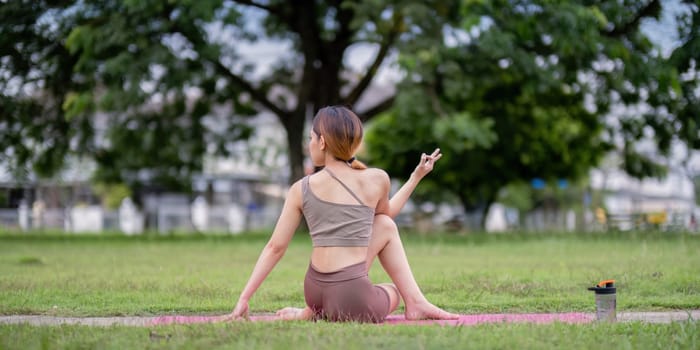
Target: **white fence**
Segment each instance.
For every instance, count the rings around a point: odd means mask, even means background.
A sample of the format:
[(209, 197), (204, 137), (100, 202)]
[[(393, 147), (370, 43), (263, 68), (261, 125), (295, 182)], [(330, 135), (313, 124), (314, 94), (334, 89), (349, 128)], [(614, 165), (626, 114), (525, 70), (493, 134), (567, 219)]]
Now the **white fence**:
[(146, 214), (139, 210), (129, 198), (125, 199), (117, 211), (108, 211), (99, 206), (79, 206), (62, 209), (44, 209), (40, 206), (30, 209), (25, 204), (16, 209), (0, 209), (0, 229), (24, 231), (33, 230), (58, 230), (77, 233), (98, 233), (104, 231), (120, 231), (126, 234), (141, 234), (148, 226), (161, 233), (178, 232), (217, 232), (237, 234), (247, 230), (271, 229), (281, 210), (281, 206), (269, 205), (262, 207), (253, 206), (245, 207), (235, 204), (223, 206), (210, 206), (200, 197), (190, 204), (183, 203), (158, 205), (154, 213)]
[[(0, 209), (0, 230), (26, 231), (33, 230), (58, 230), (77, 233), (98, 233), (104, 231), (119, 231), (129, 235), (139, 234), (149, 229), (162, 233), (177, 232), (212, 232), (236, 234), (246, 231), (271, 229), (279, 216), (282, 207), (281, 203), (262, 206), (244, 206), (234, 203), (227, 205), (209, 205), (203, 198), (199, 197), (189, 204), (185, 201), (161, 202), (149, 213), (142, 212), (128, 199), (124, 200), (117, 211), (109, 211), (97, 206), (79, 206), (63, 209), (45, 209), (35, 206), (31, 209), (24, 205), (17, 209)], [(607, 222), (598, 222), (592, 212), (578, 213), (571, 211), (552, 211), (534, 210), (520, 218), (517, 212), (499, 205), (493, 205), (485, 222), (487, 232), (494, 232), (514, 230), (537, 231), (556, 230), (560, 231), (624, 229), (641, 229), (630, 216), (621, 222), (619, 217), (611, 215)], [(478, 228), (481, 216), (459, 215), (459, 211), (447, 206), (439, 206), (427, 216), (411, 215), (415, 209), (410, 204), (405, 212), (396, 219), (401, 228), (409, 228), (429, 232), (456, 229), (469, 230)], [(699, 226), (689, 213), (671, 213), (664, 224), (657, 226), (656, 229), (675, 231), (682, 230), (696, 232)]]

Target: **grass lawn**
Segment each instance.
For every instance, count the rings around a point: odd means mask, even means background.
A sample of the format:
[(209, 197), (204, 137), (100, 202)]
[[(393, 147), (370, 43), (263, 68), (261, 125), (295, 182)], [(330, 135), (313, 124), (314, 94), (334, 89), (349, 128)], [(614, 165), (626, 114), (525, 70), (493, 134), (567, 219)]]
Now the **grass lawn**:
[[(619, 233), (615, 234), (554, 234), (442, 235), (424, 236), (404, 234), (404, 241), (413, 270), (425, 294), (432, 302), (453, 312), (468, 313), (499, 312), (594, 312), (594, 295), (585, 289), (603, 279), (618, 280), (618, 311), (641, 311), (700, 308), (700, 236), (672, 233)], [(69, 316), (192, 314), (228, 313), (231, 309), (268, 237), (254, 234), (238, 236), (158, 236), (126, 237), (116, 236), (20, 235), (0, 233), (0, 314), (39, 314)], [(288, 348), (290, 343), (302, 348), (459, 348), (468, 347), (525, 348), (613, 346), (617, 348), (700, 348), (697, 323), (658, 325), (636, 323), (592, 325), (487, 325), (475, 327), (401, 326), (282, 322), (270, 324), (250, 324), (186, 325), (145, 328), (131, 327), (92, 328), (82, 326), (38, 327), (23, 325), (0, 325), (0, 348), (53, 348), (98, 347), (103, 348), (186, 347), (201, 348), (222, 347)], [(310, 242), (306, 234), (298, 233), (283, 259), (250, 302), (253, 313), (270, 312), (287, 305), (303, 306), (303, 279), (310, 253)], [(376, 262), (369, 276), (375, 283), (389, 280)]]
[(238, 323), (224, 324), (177, 325), (146, 328), (136, 327), (44, 326), (9, 325), (0, 326), (0, 349), (134, 349), (171, 348), (206, 349), (359, 349), (363, 350), (376, 349), (575, 349), (697, 349), (700, 345), (700, 324), (687, 322), (670, 324), (627, 323), (574, 325), (564, 324), (537, 325), (533, 324), (491, 324), (463, 327), (443, 326), (380, 326), (374, 325), (290, 322), (260, 323)]

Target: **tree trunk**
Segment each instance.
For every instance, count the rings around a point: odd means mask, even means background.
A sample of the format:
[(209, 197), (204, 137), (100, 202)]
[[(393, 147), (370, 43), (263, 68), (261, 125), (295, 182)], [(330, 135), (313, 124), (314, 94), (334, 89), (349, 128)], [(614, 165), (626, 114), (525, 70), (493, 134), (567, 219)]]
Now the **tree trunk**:
[(289, 181), (291, 184), (304, 176), (304, 146), (303, 141), (306, 124), (308, 102), (313, 108), (312, 113), (316, 113), (320, 108), (330, 105), (340, 103), (339, 91), (340, 87), (339, 73), (341, 69), (340, 61), (343, 57), (332, 57), (330, 63), (324, 63), (319, 67), (313, 70), (306, 68), (304, 73), (310, 75), (303, 78), (301, 84), (306, 85), (301, 87), (302, 90), (308, 92), (308, 96), (304, 94), (300, 96), (306, 96), (307, 100), (296, 101), (304, 106), (299, 106), (289, 115), (285, 118), (280, 118), (286, 130), (289, 149), (290, 176)]
[(490, 200), (484, 203), (482, 207), (483, 211), (481, 217), (480, 228), (484, 231), (486, 230), (486, 226), (485, 228), (488, 212), (489, 214), (490, 207), (492, 206), (493, 202), (494, 201)]
[(298, 111), (291, 114), (285, 119), (281, 118), (287, 134), (288, 150), (290, 172), (289, 183), (291, 184), (300, 179), (305, 175), (304, 168), (304, 164), (303, 139), (305, 123), (305, 113)]

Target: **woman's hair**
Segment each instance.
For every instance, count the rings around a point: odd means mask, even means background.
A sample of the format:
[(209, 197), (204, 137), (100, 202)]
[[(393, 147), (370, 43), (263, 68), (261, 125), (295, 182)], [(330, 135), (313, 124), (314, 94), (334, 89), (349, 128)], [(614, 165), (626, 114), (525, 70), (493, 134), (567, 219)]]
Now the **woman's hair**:
[(312, 125), (312, 129), (319, 137), (323, 136), (328, 150), (335, 158), (347, 162), (353, 169), (365, 169), (366, 165), (355, 159), (354, 155), (362, 140), (363, 134), (363, 129), (362, 124), (357, 115), (347, 108), (342, 106), (328, 106), (319, 110), (314, 119)]

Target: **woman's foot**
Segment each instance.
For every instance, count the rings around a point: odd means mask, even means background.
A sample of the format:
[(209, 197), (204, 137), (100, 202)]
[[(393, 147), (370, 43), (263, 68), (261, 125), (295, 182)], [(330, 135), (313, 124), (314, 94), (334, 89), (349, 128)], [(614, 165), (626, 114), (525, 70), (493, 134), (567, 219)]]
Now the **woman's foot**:
[(408, 320), (436, 319), (445, 319), (449, 320), (454, 319), (458, 319), (460, 315), (451, 313), (441, 309), (427, 301), (424, 301), (410, 306), (406, 306), (405, 317)]
[(282, 320), (307, 320), (311, 319), (313, 314), (310, 308), (302, 308), (286, 307), (281, 309), (276, 312), (276, 316), (277, 316)]

